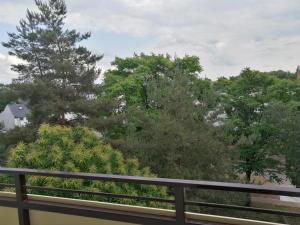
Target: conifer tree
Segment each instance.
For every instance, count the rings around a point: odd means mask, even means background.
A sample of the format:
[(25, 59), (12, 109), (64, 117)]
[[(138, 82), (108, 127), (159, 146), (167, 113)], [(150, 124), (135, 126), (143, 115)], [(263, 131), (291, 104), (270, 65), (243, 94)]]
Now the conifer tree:
[(14, 82), (15, 88), (23, 99), (27, 101), (30, 109), (32, 122), (38, 125), (44, 122), (63, 124), (67, 123), (66, 115), (71, 114), (74, 121), (80, 120), (81, 122), (86, 116), (87, 112), (91, 105), (95, 106), (96, 102), (93, 94), (96, 88), (95, 81), (101, 73), (96, 64), (103, 56), (94, 54), (85, 47), (80, 45), (81, 41), (88, 39), (91, 35), (90, 32), (82, 34), (73, 29), (68, 29), (64, 26), (67, 13), (66, 5), (63, 0), (49, 0), (49, 2), (44, 2), (40, 0), (35, 0), (38, 12), (27, 10), (26, 19), (21, 19), (19, 25), (15, 33), (8, 33), (9, 40), (1, 45), (9, 49), (9, 54), (21, 59), (22, 63), (12, 65), (12, 70), (16, 71), (20, 76)]

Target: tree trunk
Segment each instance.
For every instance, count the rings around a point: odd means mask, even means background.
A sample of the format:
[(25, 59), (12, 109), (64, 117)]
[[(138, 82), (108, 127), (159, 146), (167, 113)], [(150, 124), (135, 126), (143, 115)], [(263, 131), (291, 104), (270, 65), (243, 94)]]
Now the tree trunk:
[(65, 125), (66, 122), (65, 117), (65, 112), (61, 112), (59, 116), (59, 121), (58, 121), (60, 125)]
[(251, 170), (247, 170), (246, 173), (246, 183), (250, 183), (251, 179), (252, 170), (251, 172)]

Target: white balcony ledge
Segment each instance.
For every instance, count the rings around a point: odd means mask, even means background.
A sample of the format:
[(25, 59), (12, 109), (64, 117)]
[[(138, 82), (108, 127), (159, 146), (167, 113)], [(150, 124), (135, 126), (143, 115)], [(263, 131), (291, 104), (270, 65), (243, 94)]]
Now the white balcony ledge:
[[(71, 206), (76, 206), (87, 207), (102, 210), (120, 211), (128, 213), (132, 213), (144, 215), (165, 217), (174, 218), (175, 214), (175, 210), (160, 209), (136, 206), (118, 204), (83, 200), (54, 197), (28, 194), (28, 200), (30, 201), (47, 202), (56, 203), (60, 205)], [(132, 223), (126, 223), (117, 221), (92, 218), (82, 216), (70, 215), (59, 213), (49, 212), (29, 209), (30, 213), (31, 225), (135, 225)], [(220, 216), (187, 212), (186, 213), (186, 218), (198, 222), (205, 222), (209, 224), (220, 224), (243, 225), (281, 225), (283, 224), (253, 220)], [(19, 225), (17, 208), (2, 207), (1, 205), (0, 210), (1, 225)], [(0, 192), (0, 197), (11, 199), (15, 199), (15, 193), (5, 192)]]

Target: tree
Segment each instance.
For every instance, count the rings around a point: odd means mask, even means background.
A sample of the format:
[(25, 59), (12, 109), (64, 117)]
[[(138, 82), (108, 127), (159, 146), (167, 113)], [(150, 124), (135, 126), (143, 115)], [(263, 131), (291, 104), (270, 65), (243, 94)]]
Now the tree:
[(226, 120), (225, 129), (232, 140), (231, 144), (235, 145), (239, 148), (236, 168), (239, 173), (246, 173), (246, 182), (250, 182), (252, 174), (267, 175), (275, 176), (275, 173), (267, 173), (268, 169), (276, 168), (278, 162), (272, 157), (274, 153), (269, 152), (269, 149), (265, 146), (270, 135), (262, 122), (262, 115), (268, 101), (266, 94), (267, 87), (273, 84), (274, 80), (267, 76), (262, 75), (257, 71), (252, 71), (247, 68), (242, 71), (239, 77), (230, 79), (230, 82), (221, 81), (225, 86), (225, 90), (222, 90), (221, 103), (223, 106), (228, 119)]
[(115, 115), (120, 119), (117, 121), (121, 123), (113, 125), (113, 129), (108, 129), (104, 132), (106, 137), (116, 139), (123, 135), (126, 135), (124, 129), (126, 118), (124, 118), (130, 108), (141, 108), (141, 110), (149, 111), (153, 111), (153, 105), (148, 97), (149, 93), (149, 85), (153, 82), (159, 82), (164, 79), (172, 79), (175, 70), (181, 70), (187, 75), (191, 85), (199, 87), (193, 89), (196, 101), (198, 97), (201, 102), (208, 102), (204, 98), (211, 99), (213, 94), (209, 82), (198, 79), (202, 68), (199, 62), (199, 58), (195, 56), (186, 56), (182, 58), (177, 57), (172, 58), (168, 55), (147, 55), (142, 53), (142, 54), (129, 57), (124, 59), (120, 58), (116, 58), (112, 64), (114, 68), (105, 72), (104, 77), (103, 90), (99, 95), (104, 98), (109, 99), (114, 99), (117, 104), (115, 111)]
[(300, 112), (299, 110), (297, 111), (292, 111), (288, 121), (285, 127), (287, 129), (283, 129), (281, 135), (281, 139), (283, 142), (285, 147), (286, 159), (286, 167), (287, 173), (286, 171), (287, 176), (291, 179), (292, 183), (298, 187), (300, 187), (300, 131), (299, 133), (300, 127)]
[(0, 112), (2, 112), (6, 106), (8, 104), (12, 102), (17, 100), (15, 95), (13, 91), (9, 85), (0, 84)]
[(281, 102), (278, 102), (270, 107), (267, 113), (268, 113), (267, 121), (272, 127), (274, 135), (272, 143), (273, 143), (272, 148), (282, 153), (285, 157), (284, 163), (287, 177), (290, 178), (292, 185), (300, 186), (300, 131), (300, 112), (297, 106), (289, 104), (285, 104)]
[[(260, 175), (264, 176), (270, 180), (280, 181), (280, 176), (277, 176), (282, 173), (284, 167), (283, 160), (286, 153), (282, 148), (280, 149), (276, 146), (283, 146), (283, 142), (279, 143), (279, 135), (281, 132), (281, 139), (283, 134), (280, 130), (278, 124), (290, 119), (288, 115), (279, 110), (283, 114), (278, 117), (277, 109), (287, 108), (294, 102), (299, 101), (300, 86), (296, 79), (292, 80), (290, 76), (284, 76), (284, 71), (264, 73), (245, 68), (238, 77), (227, 79), (223, 78), (216, 82), (215, 86), (219, 94), (220, 102), (227, 116), (224, 128), (227, 134), (231, 144), (236, 146), (238, 150), (236, 161), (236, 168), (239, 173), (245, 173), (247, 182), (250, 182), (252, 175)], [(288, 126), (285, 122), (285, 136), (289, 135)], [(274, 120), (275, 115), (277, 115), (276, 120)], [(285, 144), (285, 149), (289, 146)]]
[[(28, 144), (20, 143), (14, 148), (11, 151), (8, 159), (7, 166), (12, 167), (39, 169), (45, 169), (62, 171), (81, 172), (112, 174), (153, 177), (155, 175), (150, 172), (149, 168), (144, 168), (140, 169), (138, 161), (134, 159), (125, 160), (121, 152), (117, 150), (113, 149), (102, 141), (95, 131), (82, 127), (74, 127), (74, 128), (58, 126), (51, 126), (43, 123), (38, 130), (38, 138), (33, 142)], [(148, 185), (137, 185), (122, 183), (91, 181), (76, 179), (67, 179), (44, 177), (36, 177), (30, 176), (28, 179), (28, 185), (39, 185), (64, 188), (89, 190), (118, 193), (133, 195), (143, 195), (167, 197), (166, 189), (160, 187)], [(130, 204), (137, 201), (127, 200), (118, 200), (110, 199), (113, 201)], [(154, 202), (147, 202), (147, 205), (156, 206)], [(95, 198), (102, 200), (104, 198)]]
[(123, 100), (122, 104), (125, 104), (127, 108), (132, 105), (139, 105), (145, 108), (149, 107), (149, 102), (147, 94), (147, 86), (150, 81), (159, 79), (165, 77), (172, 76), (172, 72), (176, 69), (180, 69), (186, 72), (192, 78), (197, 76), (202, 71), (202, 67), (199, 63), (199, 58), (194, 56), (186, 56), (182, 58), (176, 58), (172, 59), (169, 55), (145, 55), (144, 53), (123, 59), (117, 57), (113, 63), (114, 69), (109, 70), (105, 73), (104, 82), (105, 96), (113, 98), (122, 98)]
[(9, 54), (17, 57), (24, 62), (13, 65), (11, 69), (19, 73), (19, 78), (14, 81), (14, 86), (23, 100), (26, 100), (31, 111), (31, 122), (36, 124), (37, 126), (43, 122), (66, 124), (68, 120), (65, 115), (71, 114), (72, 120), (83, 120), (87, 118), (83, 109), (88, 108), (90, 104), (94, 104), (95, 99), (93, 94), (95, 90), (95, 86), (94, 81), (98, 78), (100, 71), (95, 64), (102, 58), (102, 55), (97, 55), (90, 52), (87, 48), (80, 45), (81, 42), (88, 39), (91, 34), (87, 33), (81, 34), (75, 30), (64, 29), (64, 22), (67, 12), (64, 0), (50, 0), (47, 3), (40, 0), (36, 0), (37, 12), (27, 10), (26, 19), (21, 19), (16, 33), (9, 33), (9, 41), (1, 44), (5, 47), (9, 49)]
[(285, 80), (295, 80), (296, 78), (296, 77), (295, 73), (292, 73), (288, 71), (278, 70), (277, 71), (263, 72), (260, 73), (264, 74), (265, 74), (265, 75), (274, 77)]
[(300, 164), (299, 157), (300, 159), (299, 132), (300, 128), (299, 124), (300, 114), (300, 81), (296, 79), (296, 77), (294, 73), (279, 71), (273, 71), (268, 73), (262, 73), (267, 75), (276, 77), (274, 84), (268, 87), (267, 91), (267, 95), (270, 100), (270, 104), (266, 112), (266, 116), (264, 118), (266, 122), (273, 134), (273, 138), (271, 148), (276, 149), (282, 155), (285, 157), (284, 163), (286, 175), (294, 185), (300, 186), (300, 170), (299, 166)]
[[(111, 129), (104, 135), (112, 145), (120, 149), (128, 156), (136, 156), (143, 166), (150, 166), (160, 177), (220, 180), (228, 178), (226, 149), (219, 139), (217, 130), (206, 120), (206, 115), (215, 102), (211, 81), (198, 78), (202, 68), (197, 57), (188, 56), (172, 59), (168, 56), (158, 55), (146, 55), (142, 54), (129, 58), (123, 59), (117, 58), (114, 63), (115, 68), (105, 73), (104, 88), (106, 97), (121, 99), (119, 106), (116, 110), (119, 115), (123, 115), (122, 123), (115, 129)], [(215, 155), (219, 155), (221, 157), (216, 160)]]
[(229, 160), (227, 149), (221, 141), (217, 130), (209, 123), (205, 119), (206, 106), (196, 102), (194, 97), (191, 93), (193, 92), (185, 75), (179, 73), (173, 77), (172, 81), (165, 79), (157, 83), (150, 86), (148, 92), (152, 110), (146, 111), (135, 108), (131, 108), (127, 115), (128, 127), (125, 138), (127, 145), (124, 149), (132, 155), (136, 155), (143, 165), (149, 165), (160, 176), (165, 177), (191, 179), (214, 180), (222, 180), (231, 179), (229, 169)]

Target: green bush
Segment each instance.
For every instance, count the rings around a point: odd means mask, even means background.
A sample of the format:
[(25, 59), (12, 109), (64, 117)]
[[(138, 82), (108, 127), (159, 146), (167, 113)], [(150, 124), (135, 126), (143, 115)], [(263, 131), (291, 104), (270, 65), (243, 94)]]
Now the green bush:
[[(154, 176), (147, 167), (140, 169), (138, 161), (134, 159), (125, 160), (121, 152), (114, 149), (109, 145), (103, 143), (99, 134), (85, 127), (77, 127), (73, 128), (62, 126), (51, 126), (47, 124), (42, 124), (38, 131), (38, 137), (36, 141), (28, 144), (20, 143), (11, 150), (8, 160), (7, 167), (13, 167), (55, 170), (61, 171), (84, 172), (110, 174), (126, 175), (150, 177)], [(137, 196), (150, 196), (167, 198), (168, 196), (166, 188), (149, 185), (142, 185), (114, 182), (92, 181), (77, 179), (66, 179), (51, 177), (28, 176), (27, 181), (28, 185), (34, 185), (61, 188), (102, 192), (125, 194)], [(154, 207), (159, 206), (167, 207), (164, 205), (152, 202), (137, 202), (136, 200), (124, 199), (108, 199), (104, 197), (87, 196), (80, 196), (72, 194), (55, 193), (57, 195), (65, 197), (78, 197), (87, 199), (102, 200), (108, 200), (112, 202), (131, 204), (140, 204)], [(31, 193), (46, 194), (52, 194), (45, 191), (36, 191)]]

